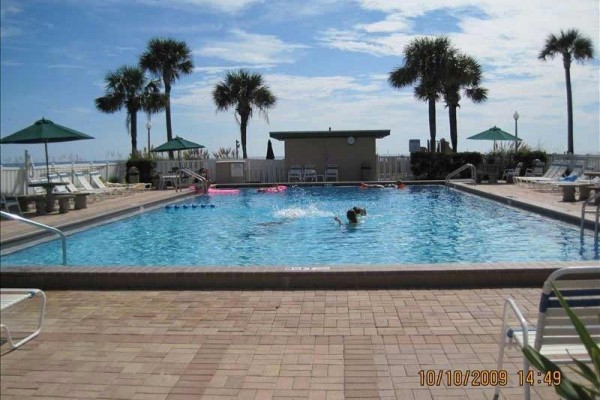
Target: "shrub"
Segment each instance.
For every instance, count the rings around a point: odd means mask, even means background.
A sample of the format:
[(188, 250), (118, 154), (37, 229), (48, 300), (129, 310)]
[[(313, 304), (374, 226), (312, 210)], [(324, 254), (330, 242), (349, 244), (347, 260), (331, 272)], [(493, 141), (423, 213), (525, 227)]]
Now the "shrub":
[[(482, 154), (475, 152), (467, 152), (446, 154), (446, 153), (415, 152), (411, 154), (411, 170), (415, 178), (420, 179), (444, 179), (451, 172), (459, 168), (468, 163), (475, 165), (476, 167), (482, 163)], [(464, 176), (468, 176), (469, 172), (465, 171)]]
[(135, 167), (138, 169), (139, 173), (140, 182), (148, 183), (152, 183), (152, 170), (156, 167), (156, 163), (154, 160), (146, 158), (130, 158), (126, 164), (126, 179), (129, 183), (129, 171), (131, 167)]

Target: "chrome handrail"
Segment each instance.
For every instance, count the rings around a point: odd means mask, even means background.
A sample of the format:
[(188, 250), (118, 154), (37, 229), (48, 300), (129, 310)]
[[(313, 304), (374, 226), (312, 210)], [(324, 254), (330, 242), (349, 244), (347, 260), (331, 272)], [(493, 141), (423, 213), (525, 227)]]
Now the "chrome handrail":
[(595, 214), (594, 227), (594, 232), (595, 240), (598, 240), (599, 227), (600, 217), (600, 188), (595, 189), (595, 194), (583, 202), (582, 207), (581, 215), (580, 234), (582, 238), (584, 233), (585, 220), (585, 216), (586, 212), (594, 212), (593, 210), (587, 211), (585, 210), (588, 205), (592, 206), (596, 206)]
[(449, 182), (452, 177), (456, 176), (461, 172), (467, 169), (469, 169), (471, 173), (471, 178), (473, 182), (472, 182), (475, 186), (476, 184), (476, 169), (474, 165), (469, 163), (468, 163), (448, 174), (445, 180), (445, 184), (448, 185)]
[(63, 260), (62, 265), (67, 265), (67, 257), (66, 238), (63, 232), (56, 228), (37, 222), (27, 219), (17, 215), (2, 211), (0, 211), (0, 216), (15, 220), (20, 221), (24, 223), (38, 227), (42, 229), (56, 233), (60, 238), (62, 242)]

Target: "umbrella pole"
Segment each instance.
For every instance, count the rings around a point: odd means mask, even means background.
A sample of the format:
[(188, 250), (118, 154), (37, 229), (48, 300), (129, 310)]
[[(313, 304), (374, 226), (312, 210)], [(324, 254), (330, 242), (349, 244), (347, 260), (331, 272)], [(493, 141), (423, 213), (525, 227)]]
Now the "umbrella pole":
[(48, 183), (50, 182), (49, 173), (48, 149), (47, 148), (47, 141), (44, 142), (45, 148), (46, 165), (47, 173), (47, 179)]

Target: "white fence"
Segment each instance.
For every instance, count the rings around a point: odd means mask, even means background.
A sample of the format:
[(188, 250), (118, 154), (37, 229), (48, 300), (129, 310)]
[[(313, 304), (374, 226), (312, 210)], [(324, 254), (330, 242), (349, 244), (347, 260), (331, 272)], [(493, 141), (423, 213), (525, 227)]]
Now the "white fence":
[[(3, 194), (20, 195), (32, 193), (32, 189), (27, 187), (28, 179), (33, 179), (44, 177), (46, 173), (45, 165), (34, 165), (26, 162), (27, 166), (7, 167), (0, 165), (0, 189)], [(105, 180), (113, 180), (124, 181), (126, 173), (125, 161), (113, 161), (102, 163), (82, 163), (50, 164), (50, 172), (70, 174), (73, 180), (75, 172), (89, 173), (93, 171), (99, 171)], [(287, 172), (284, 160), (246, 159), (246, 182), (261, 183), (274, 183), (287, 181)], [(393, 181), (400, 179), (410, 179), (412, 175), (410, 168), (410, 156), (378, 156), (377, 171), (378, 180)], [(211, 178), (215, 181), (217, 160), (213, 159), (206, 160), (157, 160), (156, 170), (161, 173), (167, 173), (180, 166), (196, 171), (206, 167)], [(593, 170), (600, 171), (600, 155), (575, 155), (553, 154), (549, 155), (548, 165), (555, 163), (566, 163), (572, 166), (583, 165), (586, 170)]]
[[(32, 194), (34, 190), (26, 185), (30, 179), (37, 179), (46, 177), (46, 165), (34, 165), (29, 162), (24, 165), (19, 167), (7, 167), (0, 165), (0, 189), (3, 194), (17, 195)], [(95, 163), (91, 162), (89, 163), (49, 164), (49, 173), (66, 173), (70, 175), (73, 182), (75, 172), (81, 172), (88, 174), (93, 171), (99, 171), (104, 179), (108, 181), (112, 177), (120, 177), (125, 175), (125, 162), (117, 162)]]

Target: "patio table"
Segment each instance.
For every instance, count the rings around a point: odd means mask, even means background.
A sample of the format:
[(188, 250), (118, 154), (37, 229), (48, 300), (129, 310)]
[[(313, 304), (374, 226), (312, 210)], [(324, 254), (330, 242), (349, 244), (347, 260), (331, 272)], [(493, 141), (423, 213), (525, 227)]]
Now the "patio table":
[(53, 192), (54, 187), (59, 186), (66, 186), (66, 183), (52, 182), (38, 182), (34, 183), (29, 183), (28, 186), (31, 187), (42, 187), (46, 190), (45, 201), (45, 205), (40, 202), (36, 202), (36, 214), (41, 215), (55, 211), (55, 204), (56, 196)]
[(588, 199), (590, 194), (590, 190), (595, 187), (595, 184), (591, 183), (567, 182), (557, 184), (562, 189), (563, 195), (563, 201), (568, 202), (572, 202), (576, 201), (575, 194), (576, 189), (580, 190), (579, 191), (579, 199), (580, 201)]

